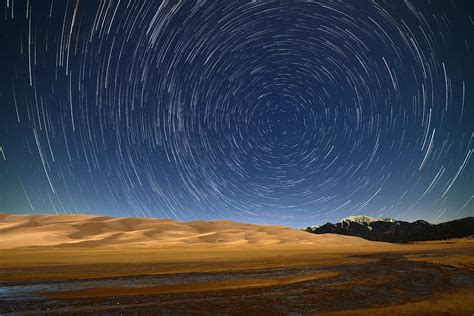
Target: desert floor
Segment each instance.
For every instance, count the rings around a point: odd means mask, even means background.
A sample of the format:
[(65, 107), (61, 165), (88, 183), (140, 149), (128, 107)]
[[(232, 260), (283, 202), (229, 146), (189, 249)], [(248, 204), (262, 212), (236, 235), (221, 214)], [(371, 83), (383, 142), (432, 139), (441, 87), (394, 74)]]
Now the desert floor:
[(226, 221), (204, 221), (183, 223), (170, 220), (130, 219), (76, 215), (33, 216), (0, 214), (0, 313), (27, 314), (109, 314), (216, 315), (360, 315), (374, 314), (395, 315), (474, 315), (474, 238), (407, 244), (392, 244), (369, 241), (353, 237), (334, 235), (315, 235), (279, 226), (264, 226), (243, 224)]

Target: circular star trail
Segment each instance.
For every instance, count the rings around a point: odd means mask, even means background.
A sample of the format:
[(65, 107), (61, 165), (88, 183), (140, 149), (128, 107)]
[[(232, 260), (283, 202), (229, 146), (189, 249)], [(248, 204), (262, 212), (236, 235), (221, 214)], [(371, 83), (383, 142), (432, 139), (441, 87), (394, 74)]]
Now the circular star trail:
[(1, 211), (19, 212), (94, 213), (118, 216), (170, 217), (185, 220), (209, 218), (303, 226), (357, 214), (438, 221), (474, 214), (473, 112), (474, 65), (474, 10), (469, 1), (444, 1), (438, 4), (395, 1), (365, 2), (287, 1), (91, 1), (33, 1), (7, 0), (3, 2), (2, 37), (2, 96), (0, 143)]

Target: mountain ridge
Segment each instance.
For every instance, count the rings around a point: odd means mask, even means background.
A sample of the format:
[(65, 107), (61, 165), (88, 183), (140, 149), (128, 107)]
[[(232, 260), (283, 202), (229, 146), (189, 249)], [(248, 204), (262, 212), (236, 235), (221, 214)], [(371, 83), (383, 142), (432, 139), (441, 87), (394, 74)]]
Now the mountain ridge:
[(360, 237), (373, 241), (396, 242), (404, 243), (418, 241), (441, 240), (446, 239), (467, 237), (468, 236), (474, 236), (474, 217), (469, 217), (437, 224), (432, 224), (423, 220), (419, 220), (412, 222), (401, 221), (389, 218), (375, 218), (367, 216), (349, 216), (334, 224), (329, 223), (319, 226), (310, 226), (305, 228), (304, 231), (316, 234), (326, 234), (328, 233)]

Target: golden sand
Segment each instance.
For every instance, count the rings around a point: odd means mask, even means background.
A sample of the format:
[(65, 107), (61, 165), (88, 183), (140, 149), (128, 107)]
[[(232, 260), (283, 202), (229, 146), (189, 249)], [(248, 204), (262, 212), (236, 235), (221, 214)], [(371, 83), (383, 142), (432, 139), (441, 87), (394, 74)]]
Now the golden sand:
[[(367, 263), (378, 261), (370, 254), (401, 254), (405, 259), (474, 270), (474, 239), (468, 238), (454, 240), (397, 244), (369, 241), (361, 238), (330, 234), (316, 235), (282, 226), (244, 224), (228, 221), (204, 221), (182, 222), (166, 219), (130, 218), (116, 218), (85, 215), (16, 215), (0, 214), (0, 282), (9, 282), (62, 279), (106, 278), (119, 276), (200, 272), (242, 271), (260, 269), (326, 266)], [(334, 276), (332, 272), (318, 272), (280, 278), (246, 279), (157, 286), (147, 286), (138, 288), (116, 287), (50, 293), (45, 295), (56, 298), (91, 297), (118, 295), (136, 295), (209, 291), (278, 286)], [(460, 308), (474, 297), (472, 291), (462, 291), (458, 290), (416, 302), (351, 312), (347, 314), (420, 314), (420, 310), (432, 313), (462, 313), (473, 308)], [(361, 283), (342, 283), (332, 283), (331, 288), (362, 285), (378, 285)], [(391, 278), (376, 280), (382, 285), (389, 283)]]

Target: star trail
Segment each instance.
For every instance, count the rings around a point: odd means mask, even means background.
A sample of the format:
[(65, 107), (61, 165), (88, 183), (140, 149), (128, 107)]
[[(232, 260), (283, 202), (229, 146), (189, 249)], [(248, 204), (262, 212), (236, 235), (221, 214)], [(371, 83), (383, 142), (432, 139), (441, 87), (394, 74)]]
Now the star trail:
[(474, 215), (474, 4), (470, 1), (172, 1), (4, 0), (0, 28), (1, 64), (0, 85), (0, 211), (20, 213), (78, 213), (175, 218), (180, 220), (225, 219), (258, 223), (276, 223), (296, 227), (337, 220), (350, 215), (384, 216), (410, 220), (422, 218), (434, 222)]

